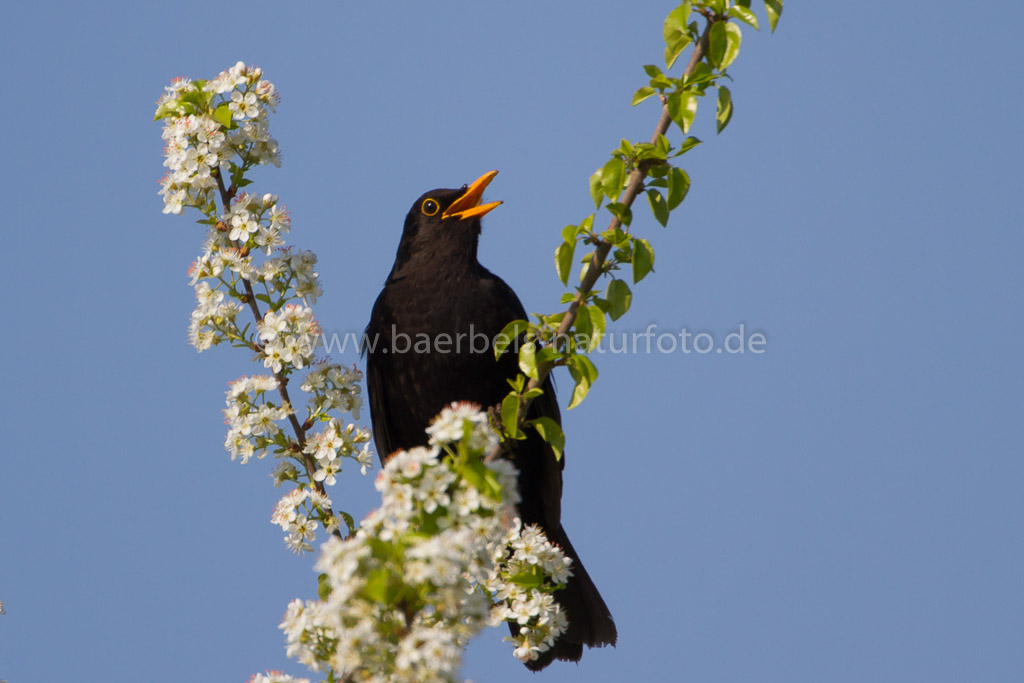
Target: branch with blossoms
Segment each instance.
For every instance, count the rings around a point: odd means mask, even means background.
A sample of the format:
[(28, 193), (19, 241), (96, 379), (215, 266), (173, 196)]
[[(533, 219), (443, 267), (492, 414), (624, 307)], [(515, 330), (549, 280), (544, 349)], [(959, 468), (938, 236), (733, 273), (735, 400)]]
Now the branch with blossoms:
[[(225, 449), (243, 464), (271, 453), (280, 461), (274, 472), (275, 485), (294, 484), (279, 501), (270, 519), (284, 529), (287, 546), (298, 553), (310, 551), (320, 525), (335, 536), (322, 546), (318, 601), (292, 601), (281, 626), (287, 637), (287, 653), (332, 681), (454, 680), (467, 641), (486, 625), (515, 622), (514, 655), (525, 662), (538, 658), (567, 627), (567, 618), (551, 595), (571, 577), (571, 561), (534, 526), (524, 527), (514, 514), (518, 500), (515, 467), (507, 461), (485, 462), (483, 456), (499, 442), (484, 412), (470, 405), (452, 405), (428, 429), (430, 447), (394, 454), (376, 481), (383, 503), (357, 527), (349, 514), (334, 511), (327, 491), (346, 460), (354, 461), (364, 475), (371, 464), (370, 433), (344, 418), (359, 419), (361, 373), (315, 357), (320, 330), (311, 307), (322, 293), (315, 270), (316, 256), (284, 245), (291, 219), (275, 194), (254, 195), (239, 190), (251, 184), (246, 172), (260, 165), (281, 163), (277, 143), (269, 134), (267, 119), (279, 97), (260, 69), (239, 63), (210, 81), (177, 79), (159, 101), (155, 118), (163, 120), (167, 173), (161, 184), (165, 213), (199, 212), (207, 229), (203, 252), (189, 271), (197, 299), (188, 338), (199, 352), (224, 343), (249, 350), (270, 374), (243, 377), (230, 383), (224, 413), (228, 427)], [(288, 389), (293, 375), (308, 368), (299, 389), (309, 396), (301, 422)], [(254, 683), (301, 681), (276, 671), (252, 677)], [(349, 529), (347, 539), (339, 532), (342, 518)], [(243, 323), (247, 309), (253, 320)]]
[(520, 628), (511, 640), (516, 658), (529, 662), (548, 649), (568, 626), (567, 617), (552, 595), (571, 577), (571, 561), (534, 526), (523, 527), (515, 513), (518, 500), (516, 468), (507, 460), (484, 461), (484, 456), (499, 440), (485, 413), (474, 406), (453, 403), (429, 426), (430, 447), (397, 452), (390, 458), (375, 482), (383, 504), (364, 519), (354, 538), (327, 540), (316, 567), (321, 573), (320, 600), (291, 602), (281, 626), (287, 638), (287, 653), (315, 671), (327, 673), (326, 681), (454, 681), (468, 641), (485, 627), (514, 621)]
[[(271, 373), (240, 378), (229, 385), (224, 413), (228, 427), (225, 449), (243, 464), (271, 453), (280, 461), (274, 472), (274, 485), (293, 484), (274, 510), (272, 521), (283, 528), (287, 545), (296, 553), (311, 551), (319, 526), (339, 536), (342, 519), (351, 533), (355, 532), (352, 516), (334, 511), (325, 487), (333, 485), (345, 459), (353, 461), (364, 474), (371, 465), (370, 432), (345, 419), (358, 420), (361, 403), (360, 373), (315, 356), (320, 330), (311, 307), (322, 293), (315, 267), (318, 258), (311, 251), (299, 252), (285, 245), (284, 237), (290, 230), (290, 216), (275, 194), (257, 196), (239, 190), (252, 183), (246, 173), (263, 164), (281, 165), (278, 144), (269, 133), (268, 116), (280, 99), (274, 85), (262, 77), (262, 70), (239, 63), (210, 81), (177, 79), (159, 100), (155, 119), (164, 121), (166, 176), (160, 181), (165, 213), (181, 214), (187, 209), (203, 215), (196, 222), (208, 226), (203, 251), (189, 271), (197, 302), (189, 327), (189, 339), (199, 352), (223, 343), (248, 350)], [(309, 369), (299, 388), (308, 396), (301, 420), (288, 390), (295, 372)], [(243, 322), (247, 310), (253, 318)]]

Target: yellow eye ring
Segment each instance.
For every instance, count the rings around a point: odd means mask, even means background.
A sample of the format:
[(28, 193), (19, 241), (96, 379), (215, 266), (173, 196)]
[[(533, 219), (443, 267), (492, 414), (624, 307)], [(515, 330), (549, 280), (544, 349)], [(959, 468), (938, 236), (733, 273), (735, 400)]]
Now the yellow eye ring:
[(427, 198), (422, 202), (421, 209), (422, 213), (427, 216), (433, 216), (437, 214), (440, 208), (438, 202), (432, 198)]

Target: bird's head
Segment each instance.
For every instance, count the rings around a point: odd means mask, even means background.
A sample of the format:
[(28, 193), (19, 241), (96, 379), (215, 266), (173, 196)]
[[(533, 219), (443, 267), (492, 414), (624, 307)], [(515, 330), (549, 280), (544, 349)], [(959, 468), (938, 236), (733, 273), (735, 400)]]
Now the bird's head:
[(394, 275), (406, 264), (414, 261), (426, 262), (440, 259), (454, 265), (468, 259), (475, 263), (478, 239), (480, 232), (480, 219), (503, 202), (481, 203), (483, 192), (498, 172), (489, 171), (472, 183), (457, 189), (436, 189), (423, 194), (416, 200), (406, 216), (404, 228), (395, 263)]

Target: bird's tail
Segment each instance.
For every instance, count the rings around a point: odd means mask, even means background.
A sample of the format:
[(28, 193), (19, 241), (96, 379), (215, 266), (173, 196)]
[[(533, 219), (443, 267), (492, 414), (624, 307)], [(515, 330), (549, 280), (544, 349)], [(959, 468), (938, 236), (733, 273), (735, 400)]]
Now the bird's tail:
[[(572, 574), (565, 588), (554, 592), (554, 597), (566, 613), (569, 622), (567, 631), (557, 640), (551, 648), (535, 660), (526, 663), (527, 668), (535, 672), (543, 669), (555, 659), (578, 662), (582, 658), (583, 646), (600, 647), (616, 644), (617, 632), (613, 619), (597, 588), (586, 571), (563, 528), (559, 525), (556, 530), (544, 529), (548, 539), (572, 559)], [(513, 622), (510, 627), (514, 635), (519, 629)]]

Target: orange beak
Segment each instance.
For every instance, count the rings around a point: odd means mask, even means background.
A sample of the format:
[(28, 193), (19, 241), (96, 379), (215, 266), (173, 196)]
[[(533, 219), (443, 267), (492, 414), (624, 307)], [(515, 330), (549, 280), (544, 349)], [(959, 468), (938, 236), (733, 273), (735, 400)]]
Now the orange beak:
[(495, 169), (484, 174), (470, 185), (464, 194), (451, 204), (442, 215), (443, 219), (455, 218), (462, 220), (482, 216), (503, 203), (499, 201), (480, 205), (483, 192), (488, 185), (498, 173)]

